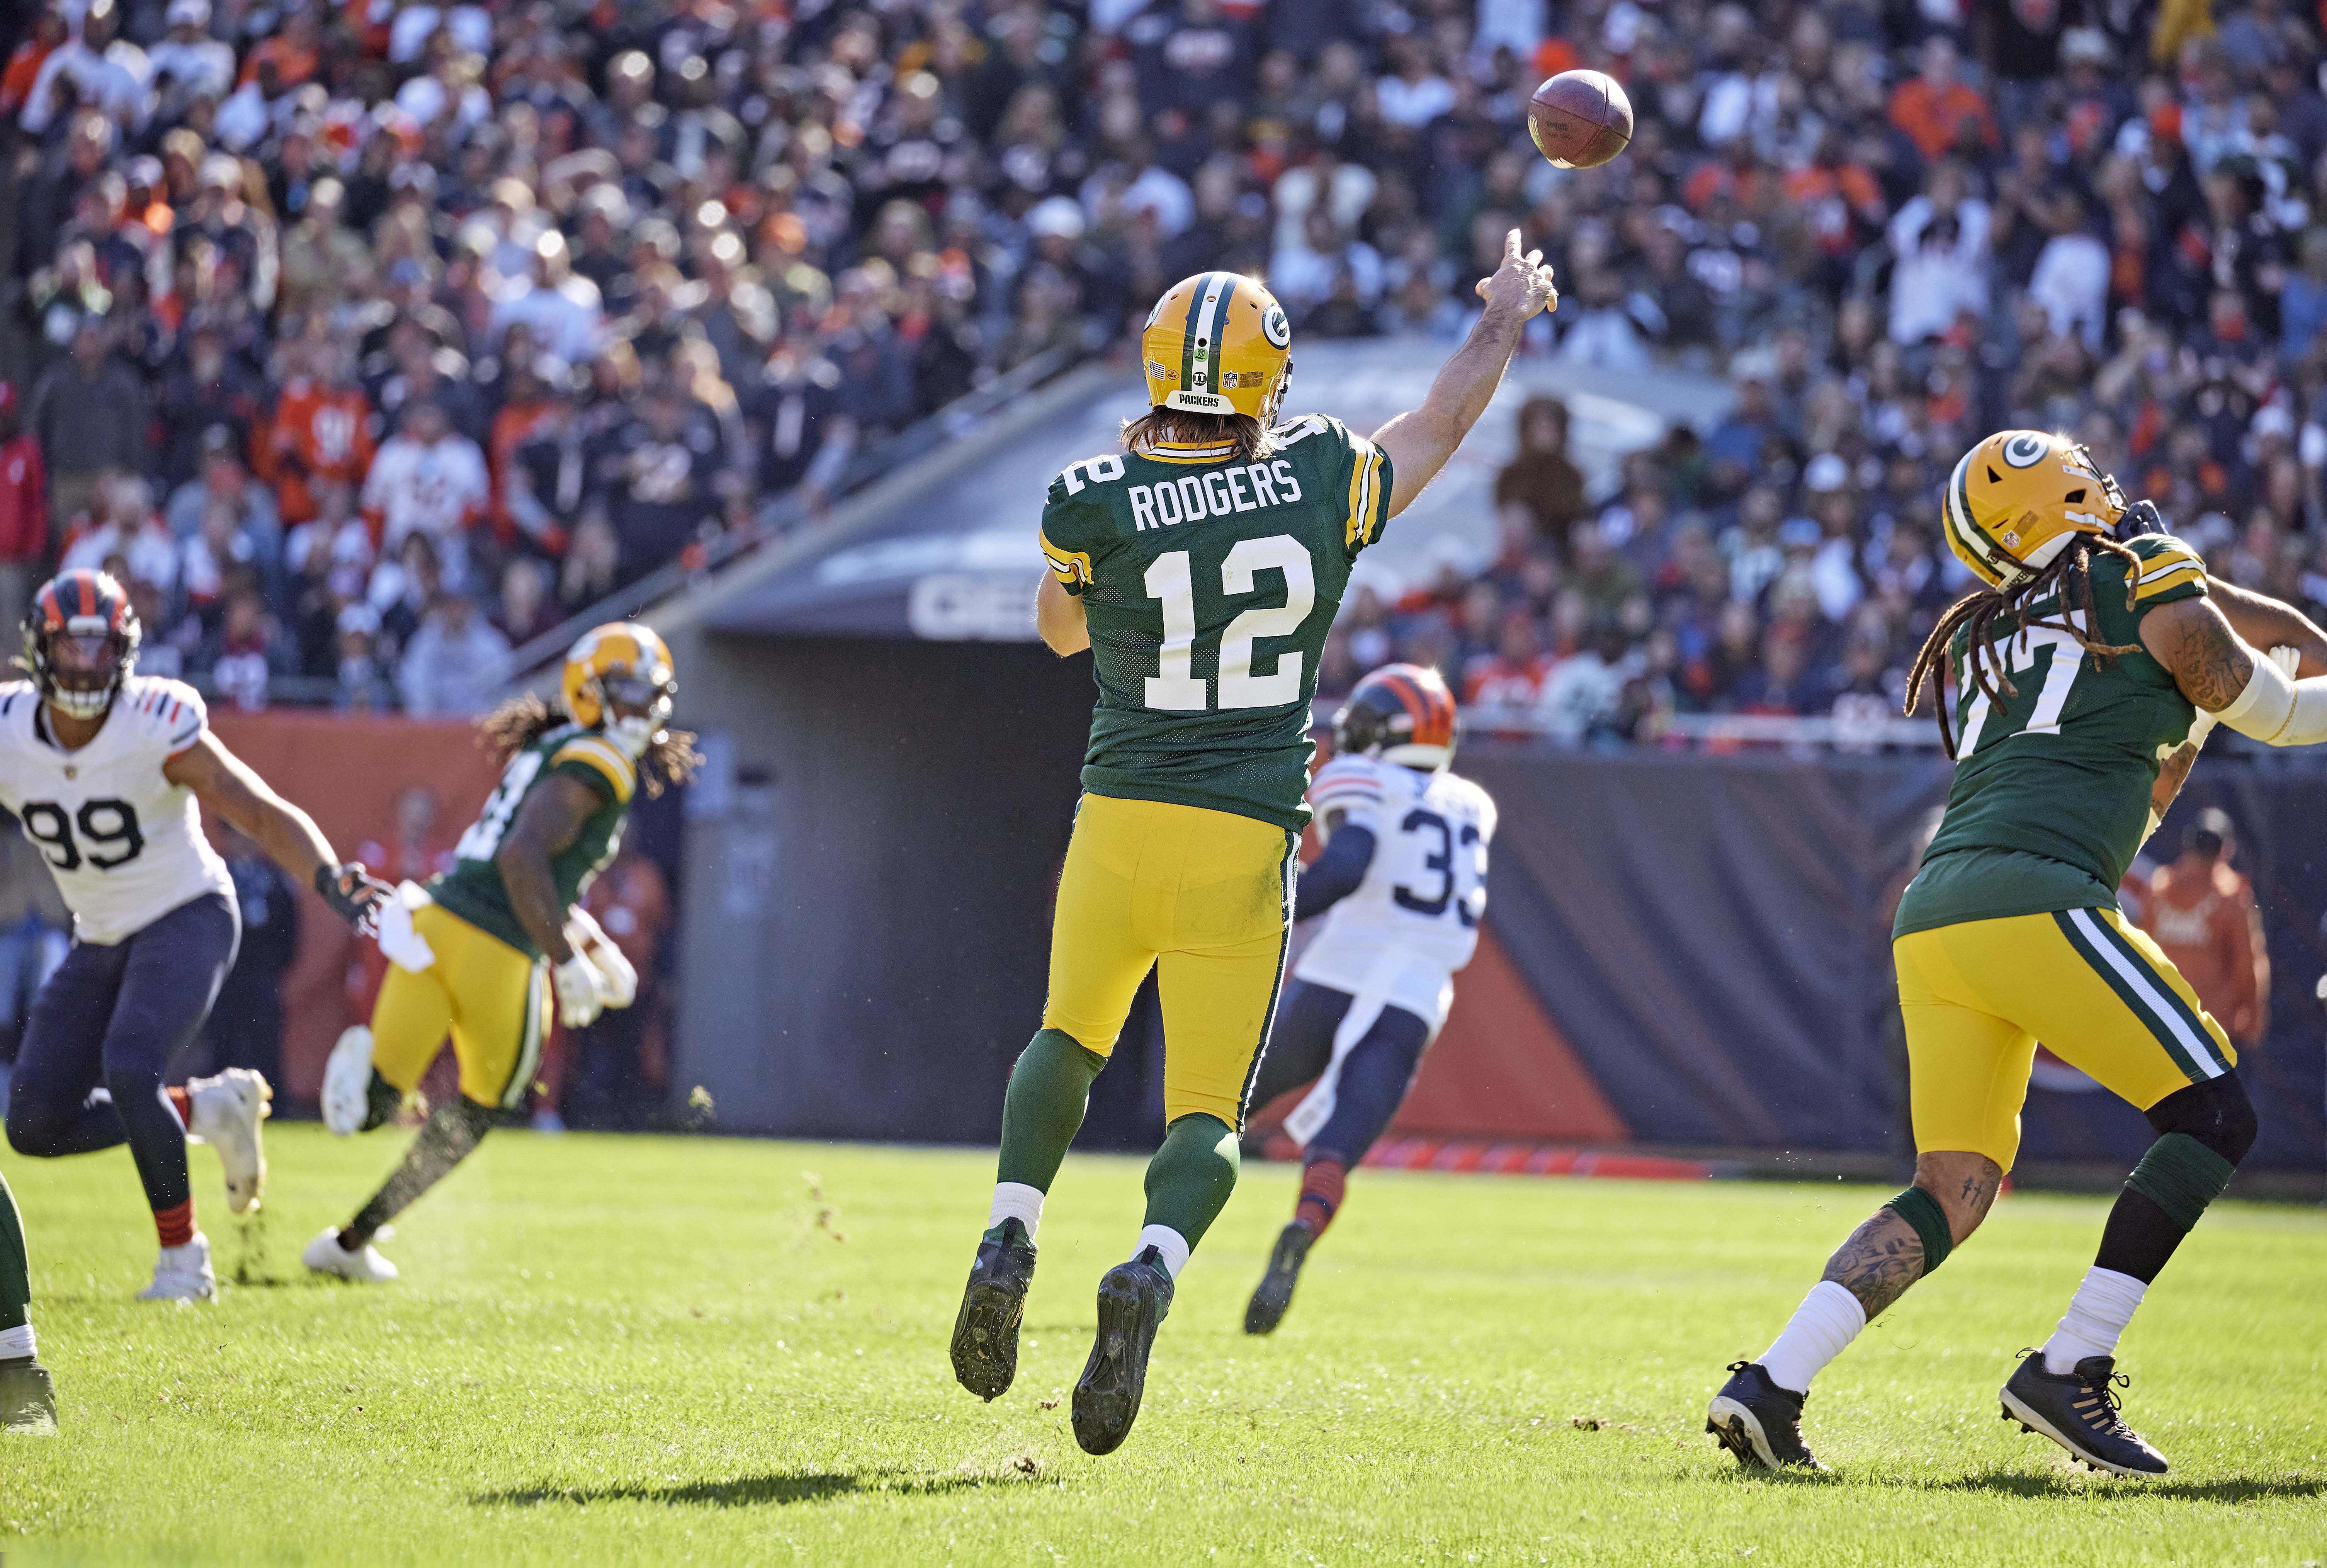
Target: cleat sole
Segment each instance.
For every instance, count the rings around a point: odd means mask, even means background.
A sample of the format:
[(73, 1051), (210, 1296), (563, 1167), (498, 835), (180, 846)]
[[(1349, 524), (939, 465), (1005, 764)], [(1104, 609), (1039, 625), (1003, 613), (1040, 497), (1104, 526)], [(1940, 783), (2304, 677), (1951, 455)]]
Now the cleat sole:
[(1126, 1265), (1102, 1279), (1098, 1296), (1098, 1325), (1092, 1353), (1072, 1393), (1071, 1423), (1078, 1444), (1087, 1452), (1098, 1456), (1113, 1452), (1126, 1439), (1136, 1418), (1143, 1397), (1147, 1360), (1160, 1313), (1155, 1322), (1143, 1322), (1148, 1300), (1136, 1283), (1117, 1277), (1125, 1268), (1145, 1265)]
[(976, 1282), (967, 1289), (950, 1348), (955, 1377), (963, 1387), (988, 1403), (1005, 1394), (1014, 1380), (1017, 1355), (1017, 1333), (1023, 1321), (1024, 1294), (990, 1283)]

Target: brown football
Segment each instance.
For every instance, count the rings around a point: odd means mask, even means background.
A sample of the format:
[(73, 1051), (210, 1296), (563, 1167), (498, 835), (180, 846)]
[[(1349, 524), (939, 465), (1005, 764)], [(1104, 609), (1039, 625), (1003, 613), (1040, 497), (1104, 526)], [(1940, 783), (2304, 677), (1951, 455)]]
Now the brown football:
[(1621, 84), (1600, 71), (1575, 69), (1552, 77), (1538, 86), (1528, 103), (1529, 131), (1541, 154), (1557, 168), (1589, 168), (1604, 164), (1624, 151), (1635, 128), (1632, 109)]

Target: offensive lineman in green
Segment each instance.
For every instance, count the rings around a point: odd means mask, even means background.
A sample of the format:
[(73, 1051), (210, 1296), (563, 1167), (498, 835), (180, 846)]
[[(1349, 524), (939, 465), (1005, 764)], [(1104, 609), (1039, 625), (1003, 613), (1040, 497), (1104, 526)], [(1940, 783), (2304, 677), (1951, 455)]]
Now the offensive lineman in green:
[(1020, 1057), (1008, 1083), (995, 1199), (950, 1342), (958, 1380), (989, 1401), (1011, 1386), (1042, 1207), (1144, 976), (1157, 969), (1166, 1040), (1166, 1139), (1147, 1170), (1145, 1220), (1131, 1256), (1099, 1283), (1097, 1340), (1072, 1396), (1072, 1423), (1080, 1446), (1097, 1455), (1119, 1447), (1137, 1416), (1149, 1351), (1182, 1267), (1233, 1190), (1246, 1101), (1281, 983), (1312, 749), (1308, 735), (1320, 654), (1357, 555), (1442, 468), (1491, 398), (1528, 320), (1557, 302), (1549, 269), (1511, 231), (1500, 270), (1478, 285), (1484, 313), (1418, 408), (1392, 419), (1369, 441), (1323, 415), (1276, 420), (1291, 368), (1285, 313), (1256, 279), (1218, 271), (1186, 278), (1158, 301), (1140, 340), (1152, 411), (1125, 425), (1121, 451), (1072, 463), (1051, 486), (1041, 533), (1049, 568), (1036, 607), (1042, 638), (1061, 657), (1091, 649), (1098, 689), (1075, 826), (1058, 893), (1043, 1026)]
[[(2037, 1041), (2142, 1110), (2158, 1135), (2118, 1194), (2091, 1266), (2051, 1338), (2023, 1358), (2000, 1391), (2003, 1414), (2095, 1469), (2135, 1478), (2165, 1474), (2168, 1462), (2120, 1417), (2114, 1352), (2145, 1291), (2226, 1183), (2255, 1138), (2257, 1121), (2226, 1036), (2155, 943), (2119, 916), (2114, 890), (2175, 795), (2215, 722), (2279, 747), (2327, 741), (2327, 635), (2286, 605), (2210, 578), (2197, 553), (2163, 533), (2111, 537), (2130, 509), (2140, 527), (2156, 520), (2148, 502), (2133, 509), (2082, 445), (2038, 431), (2002, 431), (1961, 459), (1942, 501), (1949, 547), (1985, 583), (1942, 616), (1909, 675), (1910, 705), (1932, 680), (1943, 742), (1958, 764), (1942, 825), (1900, 904), (1892, 945), (1907, 1039), (1916, 1162), (1913, 1183), (1852, 1233), (1777, 1339), (1757, 1362), (1738, 1362), (1708, 1411), (1708, 1428), (1747, 1468), (1820, 1468), (1798, 1426), (1809, 1379), (1911, 1285), (1935, 1269), (1984, 1219), (2017, 1152), (2021, 1107)], [(1958, 731), (1949, 727), (1941, 672), (1953, 668)]]

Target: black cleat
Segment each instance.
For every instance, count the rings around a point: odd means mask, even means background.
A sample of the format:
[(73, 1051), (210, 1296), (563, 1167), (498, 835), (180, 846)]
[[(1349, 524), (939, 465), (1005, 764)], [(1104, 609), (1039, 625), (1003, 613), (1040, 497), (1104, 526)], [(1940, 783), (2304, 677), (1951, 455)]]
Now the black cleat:
[(1036, 1264), (1036, 1248), (1026, 1237), (1023, 1223), (1014, 1217), (1002, 1222), (1002, 1240), (982, 1240), (967, 1284), (950, 1344), (952, 1363), (958, 1383), (986, 1401), (992, 1401), (1007, 1391), (1015, 1377), (1019, 1330), (1023, 1321), (1025, 1297)]
[(1746, 1468), (1771, 1470), (1796, 1469), (1822, 1472), (1827, 1469), (1802, 1442), (1798, 1426), (1807, 1396), (1778, 1386), (1760, 1364), (1740, 1361), (1727, 1367), (1733, 1376), (1710, 1403), (1706, 1428)]
[(0, 1362), (0, 1433), (50, 1436), (58, 1430), (57, 1410), (51, 1373), (30, 1356)]
[(1248, 1335), (1265, 1335), (1273, 1332), (1280, 1324), (1289, 1306), (1303, 1265), (1316, 1237), (1309, 1227), (1297, 1220), (1288, 1224), (1276, 1242), (1266, 1271), (1248, 1302), (1244, 1327)]
[(1104, 1456), (1119, 1447), (1129, 1433), (1141, 1405), (1148, 1358), (1156, 1330), (1170, 1310), (1175, 1289), (1158, 1250), (1151, 1246), (1129, 1262), (1117, 1265), (1103, 1277), (1098, 1292), (1098, 1329), (1092, 1353), (1072, 1393), (1072, 1425), (1079, 1444), (1089, 1453)]
[(2123, 1421), (2112, 1386), (2124, 1387), (2129, 1380), (2115, 1372), (2112, 1357), (2090, 1357), (2078, 1361), (2070, 1375), (2049, 1374), (2040, 1351), (2023, 1349), (2019, 1365), (2001, 1391), (2002, 1418), (2019, 1422), (2025, 1431), (2049, 1438), (2091, 1469), (2120, 1476), (2145, 1478), (2167, 1474), (2168, 1461)]

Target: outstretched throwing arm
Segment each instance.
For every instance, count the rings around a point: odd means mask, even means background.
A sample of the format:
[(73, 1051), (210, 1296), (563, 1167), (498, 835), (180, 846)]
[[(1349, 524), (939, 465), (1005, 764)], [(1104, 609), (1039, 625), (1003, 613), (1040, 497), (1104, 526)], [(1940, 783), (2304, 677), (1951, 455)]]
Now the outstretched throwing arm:
[(1509, 231), (1502, 264), (1495, 274), (1476, 285), (1485, 308), (1464, 344), (1442, 368), (1422, 406), (1388, 420), (1371, 438), (1391, 462), (1394, 475), (1388, 515), (1403, 511), (1444, 465), (1491, 400), (1528, 319), (1558, 304), (1551, 267), (1543, 264), (1540, 250), (1521, 254), (1519, 230)]

